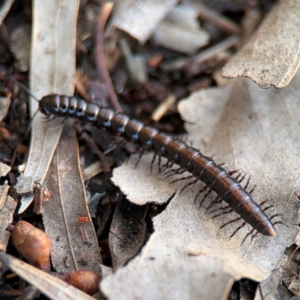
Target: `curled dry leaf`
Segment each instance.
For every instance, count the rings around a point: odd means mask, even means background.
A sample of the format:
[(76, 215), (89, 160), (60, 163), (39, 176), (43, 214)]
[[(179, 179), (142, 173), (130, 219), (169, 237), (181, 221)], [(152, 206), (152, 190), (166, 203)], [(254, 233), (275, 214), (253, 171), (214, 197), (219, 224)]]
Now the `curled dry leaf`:
[(113, 15), (110, 24), (111, 27), (120, 29), (126, 32), (136, 39), (141, 43), (144, 43), (152, 34), (159, 24), (163, 19), (171, 10), (177, 2), (177, 0), (166, 0), (160, 1), (152, 0), (148, 1), (138, 0), (127, 0), (123, 1), (117, 1), (114, 7)]
[[(298, 180), (300, 169), (299, 109), (300, 101), (298, 96), (300, 75), (297, 75), (294, 81), (284, 90), (269, 89), (264, 91), (248, 79), (236, 79), (233, 84), (224, 89), (213, 89), (200, 91), (179, 105), (179, 111), (185, 120), (190, 142), (208, 156), (214, 155), (214, 160), (219, 163), (227, 162), (230, 170), (238, 169), (252, 174), (251, 185), (258, 184), (253, 196), (255, 201), (259, 203), (271, 197), (275, 206), (267, 212), (270, 216), (277, 213), (283, 213), (282, 221), (289, 226), (280, 225), (276, 226), (277, 238), (258, 235), (253, 241), (249, 238), (241, 245), (242, 240), (251, 228), (247, 224), (232, 239), (228, 238), (241, 223), (233, 223), (220, 230), (220, 226), (237, 217), (232, 214), (212, 219), (205, 209), (216, 195), (210, 195), (200, 210), (193, 202), (196, 192), (204, 186), (200, 183), (182, 193), (177, 193), (163, 213), (154, 218), (154, 232), (138, 256), (114, 274), (103, 280), (101, 286), (102, 290), (107, 297), (120, 299), (137, 298), (145, 299), (145, 294), (149, 298), (161, 299), (166, 297), (174, 299), (190, 298), (207, 299), (226, 299), (233, 281), (245, 277), (258, 281), (265, 280), (280, 262), (286, 246), (292, 244), (297, 233), (299, 203), (294, 193), (300, 189)], [(154, 183), (149, 186), (149, 175), (145, 174), (143, 183), (143, 174), (139, 173), (139, 183), (134, 180), (127, 180), (126, 194), (131, 201), (139, 200), (152, 191)], [(139, 169), (130, 171), (131, 167), (123, 166), (113, 175), (123, 176), (131, 179)], [(136, 287), (124, 292), (123, 285)], [(164, 191), (160, 191), (160, 197), (164, 196)], [(178, 190), (185, 184), (176, 186)], [(157, 177), (157, 185), (161, 181)]]
[(300, 33), (299, 29), (300, 11), (300, 2), (293, 0), (281, 0), (278, 4), (269, 14), (266, 19), (257, 32), (246, 46), (239, 51), (223, 69), (223, 77), (232, 78), (243, 76), (250, 78), (263, 88), (268, 88), (273, 85), (278, 88), (282, 88), (288, 85), (297, 71), (300, 64), (300, 54), (299, 49)]

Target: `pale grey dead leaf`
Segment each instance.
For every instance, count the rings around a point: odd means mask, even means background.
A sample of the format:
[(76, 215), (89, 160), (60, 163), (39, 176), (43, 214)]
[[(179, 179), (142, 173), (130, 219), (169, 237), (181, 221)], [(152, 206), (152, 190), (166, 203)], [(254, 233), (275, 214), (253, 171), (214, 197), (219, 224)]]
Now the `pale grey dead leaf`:
[(257, 32), (246, 46), (239, 51), (223, 69), (223, 77), (232, 78), (243, 76), (250, 78), (263, 88), (268, 88), (273, 85), (278, 88), (282, 88), (288, 85), (298, 69), (300, 62), (300, 33), (299, 29), (300, 25), (300, 2), (295, 0), (281, 0), (272, 10), (266, 18), (263, 24), (261, 24)]
[[(0, 233), (1, 231), (0, 238), (0, 251), (1, 251), (5, 252), (7, 247), (10, 235), (10, 232), (6, 230), (7, 226), (13, 221), (13, 215), (15, 211), (17, 204), (17, 202), (11, 197), (9, 196), (5, 198), (4, 206), (0, 209)], [(5, 273), (5, 268), (3, 268), (1, 260), (0, 262), (0, 274), (1, 276), (4, 271)]]
[(287, 298), (282, 298), (282, 294), (279, 289), (279, 288), (282, 283), (282, 277), (283, 271), (286, 267), (288, 262), (288, 256), (284, 255), (283, 255), (281, 260), (278, 264), (276, 268), (269, 277), (260, 283), (260, 285), (259, 289), (257, 289), (254, 300), (276, 300), (285, 299)]
[[(241, 246), (242, 240), (250, 229), (249, 225), (243, 227), (232, 239), (228, 238), (240, 224), (233, 224), (219, 230), (221, 225), (233, 219), (235, 215), (225, 215), (213, 220), (204, 210), (216, 195), (211, 195), (200, 210), (193, 202), (194, 196), (203, 184), (192, 187), (181, 194), (176, 194), (164, 212), (154, 218), (154, 232), (138, 256), (114, 274), (103, 281), (101, 285), (102, 290), (109, 299), (130, 299), (136, 297), (143, 299), (162, 299), (166, 298), (179, 299), (185, 298), (214, 299), (227, 298), (232, 282), (244, 277), (259, 281), (266, 279), (280, 262), (285, 248), (293, 243), (297, 233), (299, 203), (294, 194), (300, 189), (298, 181), (300, 167), (299, 110), (300, 100), (298, 96), (300, 75), (298, 75), (285, 90), (274, 89), (262, 90), (250, 80), (236, 79), (233, 84), (224, 89), (213, 89), (200, 91), (179, 105), (179, 111), (185, 120), (190, 142), (207, 156), (213, 156), (217, 163), (227, 162), (229, 170), (240, 169), (252, 175), (251, 183), (258, 185), (254, 194), (254, 200), (259, 203), (271, 197), (276, 207), (268, 211), (268, 215), (283, 213), (282, 219), (289, 227), (281, 225), (276, 226), (277, 238), (259, 235), (253, 240), (249, 239)], [(143, 174), (139, 172), (139, 183), (133, 178), (130, 165), (121, 167), (127, 181), (126, 192), (129, 200), (135, 203), (141, 203), (144, 196), (152, 192), (155, 178), (151, 178), (151, 187), (147, 173), (143, 182)], [(135, 288), (125, 292), (119, 285), (126, 286), (135, 286)], [(163, 190), (159, 195), (163, 198)], [(177, 189), (183, 186), (178, 184)]]
[[(69, 95), (73, 95), (74, 85), (75, 65), (76, 24), (79, 0), (72, 0), (72, 2), (45, 2), (35, 1), (33, 5), (33, 28), (31, 49), (30, 82), (30, 89), (36, 98), (40, 99), (42, 96), (53, 93)], [(43, 182), (57, 144), (62, 130), (61, 119), (54, 120), (50, 122), (45, 122), (44, 116), (39, 112), (35, 118), (32, 127), (30, 150), (24, 177), (38, 178), (42, 182)], [(19, 213), (22, 213), (29, 205), (32, 201), (33, 197), (31, 195), (22, 197)], [(30, 102), (31, 114), (31, 118), (38, 109), (38, 103), (32, 98)]]
[(75, 300), (79, 299), (84, 300), (94, 300), (94, 298), (61, 280), (26, 263), (14, 257), (4, 253), (0, 253), (0, 261), (3, 263), (11, 270), (26, 281), (34, 286), (45, 295), (51, 299), (56, 300), (58, 299), (63, 300)]
[(5, 204), (7, 197), (10, 186), (8, 185), (8, 181), (6, 181), (8, 180), (4, 181), (3, 185), (0, 186), (0, 210), (2, 209)]
[(141, 43), (145, 43), (163, 19), (171, 10), (176, 4), (178, 0), (151, 0), (147, 1), (139, 0), (123, 0), (121, 1), (117, 1), (115, 4), (112, 17), (109, 26), (113, 28), (117, 28), (122, 30), (126, 32), (136, 39)]
[[(96, 235), (89, 213), (85, 197), (85, 190), (80, 168), (79, 163), (79, 151), (77, 137), (70, 134), (71, 127), (66, 127), (59, 142), (47, 175), (45, 179), (45, 184), (51, 194), (50, 199), (44, 203), (44, 207), (43, 220), (46, 232), (49, 236), (52, 243), (51, 262), (56, 271), (66, 273), (75, 270), (84, 270), (93, 271), (99, 274), (99, 265), (101, 262), (100, 252)], [(79, 216), (88, 217), (88, 221), (83, 223), (79, 222)]]
[(8, 174), (11, 170), (11, 167), (4, 163), (0, 162), (0, 177), (3, 177), (7, 175), (7, 172)]
[[(169, 185), (168, 180), (157, 180), (158, 176), (157, 163), (154, 163), (153, 171), (151, 174), (150, 166), (153, 158), (153, 154), (148, 154), (143, 156), (143, 159), (136, 165), (139, 155), (133, 155), (130, 159), (125, 168), (121, 167), (113, 169), (113, 173), (112, 182), (117, 186), (121, 188), (123, 193), (127, 196), (130, 201), (138, 205), (144, 205), (148, 203), (152, 203), (161, 204), (166, 203), (175, 192), (176, 191), (176, 187)], [(144, 187), (145, 179), (146, 179), (148, 187), (146, 190)], [(162, 159), (162, 163), (166, 162)], [(127, 184), (129, 180), (130, 184)]]
[(208, 7), (204, 4), (199, 1), (183, 0), (182, 3), (191, 7), (195, 10), (202, 21), (207, 21), (214, 24), (214, 25), (218, 27), (223, 31), (228, 33), (229, 34), (240, 34), (241, 30), (238, 24), (234, 22), (233, 21), (217, 11), (214, 7), (210, 8)]
[(21, 72), (27, 72), (29, 67), (30, 48), (30, 44), (31, 28), (29, 25), (21, 22), (16, 24), (17, 25), (10, 34), (10, 49), (14, 56), (15, 60), (15, 61), (14, 65), (17, 70)]
[[(196, 10), (191, 7), (187, 5), (179, 5), (174, 7), (170, 13), (156, 29), (153, 35), (153, 39), (155, 43), (166, 48), (182, 53), (187, 54), (191, 54), (195, 53), (198, 49), (207, 45), (209, 41), (209, 34), (205, 30), (201, 29), (197, 21), (197, 14)], [(188, 24), (186, 20), (190, 21)]]
[(0, 97), (0, 122), (5, 118), (7, 114), (11, 103), (11, 99), (6, 97)]
[(11, 7), (14, 2), (14, 0), (6, 0), (2, 1), (0, 9), (0, 25), (1, 25), (6, 16), (9, 11)]
[(13, 216), (17, 203), (14, 199), (9, 196), (5, 198), (5, 204), (3, 208), (0, 209), (0, 233), (1, 231), (0, 238), (0, 251), (6, 251), (8, 240), (10, 236), (10, 232), (6, 231), (7, 226), (13, 221)]
[(119, 42), (121, 48), (124, 56), (126, 65), (129, 73), (132, 79), (137, 82), (140, 83), (144, 83), (149, 81), (148, 75), (145, 58), (143, 56), (139, 55), (133, 55), (130, 49), (130, 47), (126, 39), (122, 38)]
[[(197, 71), (199, 68), (198, 66), (211, 59), (217, 59), (218, 55), (222, 54), (228, 49), (232, 47), (238, 43), (239, 39), (237, 36), (230, 36), (222, 41), (207, 49), (200, 52), (194, 56), (190, 57), (181, 57), (174, 60), (167, 61), (162, 63), (161, 66), (162, 69), (168, 71), (172, 71), (184, 69), (188, 69), (190, 74), (196, 73), (194, 75), (198, 74)], [(189, 69), (195, 65), (197, 66), (195, 72), (191, 72)]]

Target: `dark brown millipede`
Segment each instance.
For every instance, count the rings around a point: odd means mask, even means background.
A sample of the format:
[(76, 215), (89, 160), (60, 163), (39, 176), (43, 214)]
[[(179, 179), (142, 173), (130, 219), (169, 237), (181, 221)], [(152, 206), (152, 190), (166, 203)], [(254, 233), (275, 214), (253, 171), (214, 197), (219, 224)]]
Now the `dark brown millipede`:
[(170, 165), (176, 164), (180, 166), (180, 170), (189, 172), (196, 180), (200, 180), (206, 184), (206, 188), (198, 192), (196, 199), (202, 191), (207, 190), (216, 192), (218, 196), (217, 201), (223, 200), (228, 203), (229, 207), (240, 215), (242, 219), (263, 235), (276, 236), (275, 230), (271, 221), (260, 207), (259, 205), (254, 202), (250, 194), (241, 185), (239, 181), (230, 176), (233, 172), (229, 173), (210, 158), (205, 156), (198, 150), (177, 139), (159, 131), (157, 129), (146, 126), (140, 121), (131, 119), (126, 115), (122, 113), (117, 113), (109, 108), (102, 108), (95, 104), (73, 97), (53, 94), (45, 96), (39, 101), (39, 110), (47, 116), (53, 115), (61, 117), (69, 117), (78, 119), (86, 123), (93, 124), (99, 128), (104, 128), (112, 132), (120, 135), (130, 141), (137, 143), (142, 147), (154, 151), (155, 155), (167, 158)]

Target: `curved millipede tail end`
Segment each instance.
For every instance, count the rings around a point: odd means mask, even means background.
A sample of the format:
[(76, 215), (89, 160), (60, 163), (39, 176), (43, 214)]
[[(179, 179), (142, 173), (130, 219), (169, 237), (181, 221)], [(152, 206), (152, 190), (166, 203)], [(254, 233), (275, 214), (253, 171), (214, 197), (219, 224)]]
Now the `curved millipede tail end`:
[(264, 234), (270, 236), (276, 237), (277, 235), (273, 227), (269, 227), (265, 229)]

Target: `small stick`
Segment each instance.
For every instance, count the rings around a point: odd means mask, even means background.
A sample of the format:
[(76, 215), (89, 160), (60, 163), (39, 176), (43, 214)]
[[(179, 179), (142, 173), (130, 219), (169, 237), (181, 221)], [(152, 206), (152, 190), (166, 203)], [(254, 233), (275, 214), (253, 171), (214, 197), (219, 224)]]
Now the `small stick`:
[(97, 26), (96, 42), (95, 61), (97, 69), (99, 76), (103, 79), (110, 97), (111, 103), (114, 109), (118, 112), (124, 112), (119, 102), (112, 83), (107, 67), (105, 60), (104, 51), (104, 45), (103, 41), (104, 37), (104, 31), (105, 25), (113, 7), (113, 3), (109, 2), (103, 5), (101, 9)]

